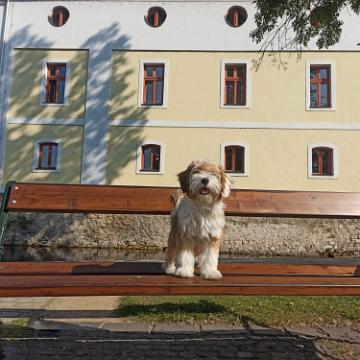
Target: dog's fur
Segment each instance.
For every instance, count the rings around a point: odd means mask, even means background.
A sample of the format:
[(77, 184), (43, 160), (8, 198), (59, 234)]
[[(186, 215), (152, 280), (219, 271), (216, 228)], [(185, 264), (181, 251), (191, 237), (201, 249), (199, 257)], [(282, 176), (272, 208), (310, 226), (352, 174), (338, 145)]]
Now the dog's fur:
[(163, 267), (166, 273), (182, 277), (194, 277), (195, 259), (199, 267), (201, 276), (207, 279), (221, 279), (222, 275), (217, 269), (220, 243), (225, 225), (224, 207), (222, 198), (230, 195), (230, 181), (224, 170), (219, 166), (209, 161), (204, 160), (192, 161), (186, 169), (177, 175), (182, 189), (172, 195), (172, 201), (175, 208), (171, 215), (171, 229), (168, 240), (168, 246), (166, 250), (166, 257)]

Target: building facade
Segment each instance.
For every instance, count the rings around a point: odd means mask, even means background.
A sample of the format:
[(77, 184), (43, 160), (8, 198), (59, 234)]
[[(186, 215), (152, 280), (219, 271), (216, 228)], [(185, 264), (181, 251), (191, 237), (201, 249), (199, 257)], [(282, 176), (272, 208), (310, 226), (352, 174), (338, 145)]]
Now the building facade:
[(1, 88), (1, 170), (2, 184), (9, 180), (44, 182), (161, 186), (177, 186), (176, 175), (193, 159), (206, 158), (222, 164), (231, 176), (234, 188), (336, 191), (360, 191), (360, 66), (360, 23), (358, 17), (345, 9), (341, 15), (344, 22), (342, 38), (335, 47), (321, 52), (313, 45), (299, 55), (295, 52), (281, 52), (281, 58), (287, 66), (279, 66), (272, 61), (277, 53), (266, 53), (259, 69), (255, 69), (254, 64), (260, 57), (259, 46), (250, 39), (249, 33), (254, 27), (255, 8), (251, 1), (169, 1), (145, 1), (2, 1), (3, 30)]

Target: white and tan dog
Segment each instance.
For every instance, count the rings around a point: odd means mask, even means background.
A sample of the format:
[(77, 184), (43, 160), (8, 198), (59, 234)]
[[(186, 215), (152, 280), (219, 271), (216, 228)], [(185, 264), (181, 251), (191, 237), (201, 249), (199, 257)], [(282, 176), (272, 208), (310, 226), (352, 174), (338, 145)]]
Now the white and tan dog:
[(192, 161), (187, 169), (178, 174), (182, 192), (179, 191), (173, 195), (173, 199), (175, 207), (171, 215), (171, 229), (168, 240), (168, 246), (166, 250), (166, 257), (163, 267), (166, 273), (182, 277), (194, 277), (195, 259), (199, 267), (201, 276), (206, 279), (222, 279), (222, 274), (217, 270), (220, 243), (224, 230), (225, 222), (223, 198), (229, 196), (230, 190), (230, 181), (224, 170), (219, 166), (209, 161), (204, 160)]

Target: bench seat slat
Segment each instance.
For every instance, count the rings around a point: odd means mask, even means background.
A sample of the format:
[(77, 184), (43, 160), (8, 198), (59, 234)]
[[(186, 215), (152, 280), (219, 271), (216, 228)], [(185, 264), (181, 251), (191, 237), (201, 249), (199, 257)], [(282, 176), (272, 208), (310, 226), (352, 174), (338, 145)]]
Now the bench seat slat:
[[(170, 195), (176, 188), (152, 187), (108, 186), (82, 185), (16, 183), (12, 188), (8, 204), (8, 211), (62, 212), (109, 213), (169, 214), (171, 210)], [(360, 193), (309, 192), (303, 191), (266, 191), (234, 190), (226, 201), (226, 215), (296, 217), (317, 217), (356, 218), (360, 217)]]
[(181, 279), (164, 275), (113, 275), (91, 276), (87, 275), (65, 276), (53, 276), (35, 275), (31, 277), (25, 275), (11, 276), (1, 275), (0, 280), (0, 296), (50, 296), (105, 295), (202, 295), (210, 294), (215, 295), (248, 295), (253, 294), (294, 295), (360, 295), (360, 279), (353, 277), (330, 277), (257, 276), (225, 276), (221, 281), (210, 281), (199, 278)]
[[(101, 275), (105, 274), (112, 275), (129, 274), (160, 275), (164, 273), (161, 267), (161, 262), (64, 262), (5, 262), (0, 264), (0, 275)], [(270, 274), (275, 275), (288, 275), (335, 276), (360, 276), (360, 265), (333, 265), (311, 264), (295, 264), (283, 263), (279, 264), (259, 263), (219, 263), (219, 269), (225, 275), (266, 275)]]

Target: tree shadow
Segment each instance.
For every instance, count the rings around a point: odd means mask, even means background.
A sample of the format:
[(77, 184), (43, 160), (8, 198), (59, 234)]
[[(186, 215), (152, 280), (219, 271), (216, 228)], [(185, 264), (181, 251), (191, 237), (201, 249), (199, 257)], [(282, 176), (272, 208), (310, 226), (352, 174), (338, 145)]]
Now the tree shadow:
[[(115, 126), (110, 126), (110, 115), (115, 109), (126, 118), (147, 120), (147, 109), (128, 105), (128, 99), (136, 95), (130, 79), (136, 69), (129, 67), (126, 51), (118, 51), (114, 49), (126, 49), (130, 47), (130, 38), (121, 34), (120, 27), (116, 24), (111, 24), (87, 40), (77, 49), (51, 49), (51, 44), (45, 38), (33, 34), (31, 28), (26, 27), (11, 35), (9, 44), (12, 52), (11, 92), (8, 105), (6, 137), (4, 164), (3, 184), (8, 180), (37, 182), (80, 183), (83, 171), (88, 182), (99, 183), (105, 173), (109, 171), (106, 182), (118, 181), (126, 165), (135, 158), (137, 147), (143, 140), (143, 127), (122, 128), (118, 137)], [(68, 98), (66, 106), (40, 106), (42, 70), (44, 60), (61, 61), (68, 60), (70, 72), (68, 84)], [(35, 139), (60, 139), (63, 143), (60, 172), (33, 172), (34, 144)], [(28, 119), (33, 124), (15, 124), (14, 120)], [(37, 125), (37, 121), (47, 121), (52, 125)], [(84, 146), (83, 141), (84, 135), (88, 139)], [(111, 63), (115, 55), (117, 63)], [(53, 125), (57, 122), (62, 124)]]

